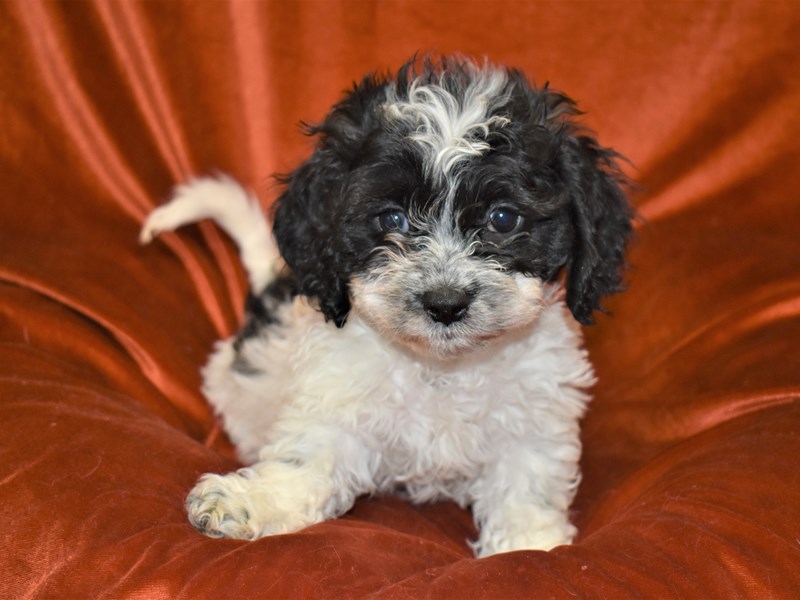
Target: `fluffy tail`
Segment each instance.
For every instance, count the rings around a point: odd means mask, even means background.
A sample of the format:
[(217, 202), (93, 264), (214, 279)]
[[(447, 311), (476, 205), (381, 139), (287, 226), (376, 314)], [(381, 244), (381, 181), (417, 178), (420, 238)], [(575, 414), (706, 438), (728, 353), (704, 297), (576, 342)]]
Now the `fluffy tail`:
[(256, 198), (230, 177), (220, 176), (216, 178), (204, 178), (194, 179), (176, 188), (171, 200), (166, 204), (156, 209), (149, 215), (142, 228), (139, 239), (142, 244), (148, 243), (161, 233), (175, 230), (179, 227), (205, 219), (213, 219), (237, 244), (253, 293), (260, 293), (275, 277), (283, 264), (271, 234), (270, 227)]

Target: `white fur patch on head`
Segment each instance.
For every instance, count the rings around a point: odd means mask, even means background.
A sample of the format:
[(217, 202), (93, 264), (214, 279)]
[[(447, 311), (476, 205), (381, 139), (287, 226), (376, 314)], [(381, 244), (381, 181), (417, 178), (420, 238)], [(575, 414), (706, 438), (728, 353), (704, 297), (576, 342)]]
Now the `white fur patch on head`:
[(436, 180), (451, 173), (456, 166), (471, 157), (480, 156), (490, 148), (487, 138), (491, 128), (502, 128), (511, 122), (506, 116), (490, 114), (508, 101), (508, 96), (502, 92), (508, 83), (508, 74), (502, 69), (465, 65), (471, 77), (465, 87), (455, 94), (439, 83), (430, 83), (417, 79), (411, 82), (407, 99), (398, 97), (396, 86), (388, 86), (385, 113), (390, 120), (408, 123), (413, 132), (408, 137), (422, 146), (426, 154), (425, 167), (428, 175)]

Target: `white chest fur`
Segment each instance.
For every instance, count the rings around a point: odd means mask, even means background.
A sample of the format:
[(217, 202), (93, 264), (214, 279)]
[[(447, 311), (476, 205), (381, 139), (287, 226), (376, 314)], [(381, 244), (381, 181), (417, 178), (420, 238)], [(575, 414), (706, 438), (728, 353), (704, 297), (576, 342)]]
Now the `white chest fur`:
[(372, 455), (376, 489), (389, 489), (401, 484), (416, 501), (446, 496), (465, 504), (469, 496), (469, 484), (484, 465), (493, 463), (517, 444), (534, 445), (547, 452), (570, 447), (576, 461), (579, 453), (578, 422), (588, 400), (584, 390), (593, 383), (592, 370), (581, 344), (580, 332), (559, 299), (553, 298), (534, 325), (505, 337), (500, 343), (454, 361), (430, 361), (388, 342), (353, 314), (344, 329), (335, 329), (302, 301), (283, 307), (280, 324), (245, 342), (239, 357), (251, 367), (246, 374), (232, 369), (234, 354), (231, 341), (220, 343), (205, 372), (207, 394), (224, 421), (224, 425), (246, 462), (255, 461), (261, 448), (286, 429), (274, 429), (275, 422), (299, 424), (305, 419), (334, 424), (359, 439)]

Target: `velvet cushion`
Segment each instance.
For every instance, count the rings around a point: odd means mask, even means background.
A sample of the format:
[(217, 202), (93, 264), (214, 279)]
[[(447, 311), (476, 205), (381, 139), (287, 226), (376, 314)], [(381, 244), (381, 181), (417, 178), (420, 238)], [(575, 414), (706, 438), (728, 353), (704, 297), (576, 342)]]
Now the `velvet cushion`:
[[(148, 598), (366, 596), (401, 597), (796, 597), (800, 591), (800, 350), (800, 85), (800, 11), (794, 2), (192, 2), (46, 2), (24, 0), (0, 3), (0, 516), (0, 597), (117, 597)], [(581, 534), (575, 545), (545, 552), (518, 552), (475, 560), (466, 542), (476, 535), (468, 512), (448, 503), (414, 506), (395, 498), (362, 498), (347, 516), (288, 535), (247, 542), (204, 538), (187, 523), (182, 500), (200, 473), (236, 468), (234, 455), (199, 392), (200, 368), (215, 340), (237, 329), (246, 286), (233, 246), (207, 223), (139, 248), (136, 235), (146, 213), (165, 199), (172, 185), (192, 175), (222, 169), (257, 189), (266, 205), (278, 194), (271, 174), (291, 170), (310, 150), (297, 124), (320, 119), (345, 87), (369, 70), (395, 68), (419, 50), (458, 51), (512, 65), (576, 98), (602, 142), (627, 155), (639, 219), (626, 291), (607, 302), (608, 313), (585, 333), (600, 378), (584, 428), (584, 477), (573, 512)]]

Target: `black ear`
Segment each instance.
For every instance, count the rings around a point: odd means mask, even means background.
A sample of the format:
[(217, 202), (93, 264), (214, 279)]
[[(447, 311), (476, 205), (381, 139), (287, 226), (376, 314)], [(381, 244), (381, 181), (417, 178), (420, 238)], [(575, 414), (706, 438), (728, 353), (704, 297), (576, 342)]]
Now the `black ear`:
[(316, 302), (327, 320), (332, 320), (339, 327), (343, 326), (350, 309), (347, 277), (341, 271), (334, 243), (336, 232), (335, 216), (331, 214), (335, 196), (339, 193), (345, 169), (329, 150), (319, 148), (311, 158), (283, 180), (287, 187), (275, 203), (273, 232), (281, 253), (296, 279), (298, 291)]
[[(526, 87), (523, 83), (520, 87), (528, 90), (528, 96), (522, 96), (524, 105), (515, 107), (523, 115), (527, 109), (533, 126), (527, 130), (526, 153), (536, 171), (548, 172), (557, 177), (566, 194), (567, 238), (559, 267), (566, 263), (566, 302), (576, 320), (585, 325), (594, 323), (593, 312), (601, 308), (602, 297), (621, 291), (627, 243), (632, 232), (633, 211), (624, 193), (627, 183), (616, 161), (621, 158), (615, 151), (602, 147), (575, 119), (581, 113), (571, 99), (546, 85), (538, 89)], [(526, 81), (521, 73), (512, 70), (512, 75), (522, 82)]]
[(349, 291), (349, 274), (352, 267), (352, 257), (341, 229), (346, 199), (342, 193), (351, 165), (360, 151), (367, 133), (376, 126), (374, 107), (378, 104), (385, 81), (379, 77), (370, 75), (357, 85), (333, 109), (321, 124), (307, 127), (309, 135), (318, 135), (318, 145), (313, 155), (295, 171), (282, 179), (287, 188), (275, 203), (273, 230), (281, 254), (295, 276), (299, 293), (316, 302), (327, 320), (331, 320), (339, 327), (343, 326), (350, 310)]
[(601, 297), (620, 291), (622, 287), (622, 275), (625, 265), (625, 251), (632, 229), (633, 212), (624, 193), (624, 179), (616, 163), (618, 156), (614, 151), (599, 146), (591, 136), (567, 132), (562, 145), (562, 174), (566, 182), (570, 196), (570, 219), (573, 231), (573, 239), (570, 257), (567, 264), (567, 304), (576, 319), (586, 325), (594, 323), (592, 312), (601, 308)]

